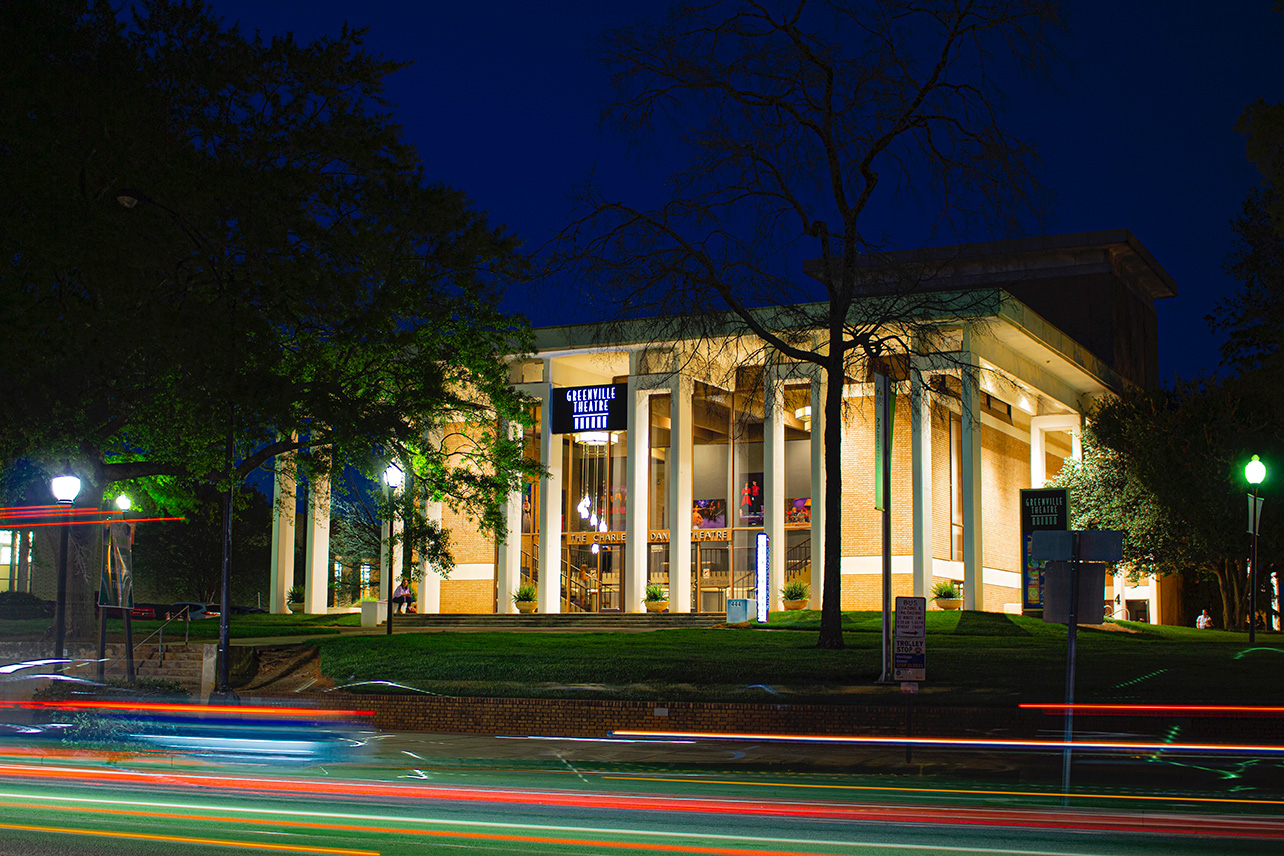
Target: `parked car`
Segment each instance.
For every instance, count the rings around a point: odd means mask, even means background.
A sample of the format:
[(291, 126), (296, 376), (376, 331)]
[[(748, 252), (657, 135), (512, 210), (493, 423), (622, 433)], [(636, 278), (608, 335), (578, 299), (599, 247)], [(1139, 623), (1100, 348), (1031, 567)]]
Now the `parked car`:
[[(129, 610), (129, 615), (132, 620), (153, 620), (165, 611), (164, 607), (148, 604), (137, 604)], [(125, 610), (123, 607), (113, 606), (98, 607), (103, 610), (106, 617), (112, 618), (123, 619)]]
[(189, 602), (179, 602), (171, 605), (169, 609), (169, 616), (173, 619), (183, 619), (189, 617), (194, 620), (218, 617), (220, 613), (205, 603)]

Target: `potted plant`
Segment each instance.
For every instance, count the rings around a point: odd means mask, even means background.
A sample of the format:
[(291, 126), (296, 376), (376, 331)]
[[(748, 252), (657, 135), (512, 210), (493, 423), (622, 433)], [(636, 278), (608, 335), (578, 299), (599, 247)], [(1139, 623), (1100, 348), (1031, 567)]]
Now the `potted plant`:
[(959, 610), (962, 605), (961, 592), (956, 582), (952, 580), (943, 580), (935, 583), (932, 588), (932, 598), (941, 610)]
[(531, 583), (522, 583), (513, 594), (512, 598), (515, 605), (522, 614), (530, 614), (535, 612), (537, 608), (537, 589), (535, 585)]
[(288, 607), (291, 612), (301, 612), (303, 609), (303, 603), (305, 591), (303, 586), (295, 585), (288, 590), (287, 597), (287, 603)]
[(809, 589), (807, 585), (798, 579), (787, 583), (781, 591), (784, 608), (788, 610), (798, 610), (806, 608), (809, 598)]
[(650, 584), (646, 586), (644, 594), (644, 603), (648, 612), (653, 612), (657, 613), (667, 611), (669, 604), (668, 597), (663, 587), (657, 584)]

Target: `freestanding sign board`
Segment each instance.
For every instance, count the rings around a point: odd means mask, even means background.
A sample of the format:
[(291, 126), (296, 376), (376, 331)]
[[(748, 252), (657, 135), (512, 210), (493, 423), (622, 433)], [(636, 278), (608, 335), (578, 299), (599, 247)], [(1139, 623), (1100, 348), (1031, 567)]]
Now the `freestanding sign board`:
[(921, 682), (925, 680), (925, 629), (926, 597), (895, 597), (895, 627), (893, 651), (893, 681)]
[(1031, 552), (1033, 532), (1049, 530), (1069, 530), (1068, 488), (1042, 488), (1038, 489), (1024, 489), (1020, 491), (1021, 504), (1022, 574), (1022, 601), (1024, 610), (1039, 610), (1043, 608), (1043, 592), (1045, 581), (1044, 562), (1035, 560)]

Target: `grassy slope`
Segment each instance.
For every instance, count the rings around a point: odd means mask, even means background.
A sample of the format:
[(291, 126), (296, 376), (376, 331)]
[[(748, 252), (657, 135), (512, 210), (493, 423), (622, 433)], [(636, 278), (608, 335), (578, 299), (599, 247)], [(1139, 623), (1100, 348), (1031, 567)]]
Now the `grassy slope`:
[[(872, 687), (881, 665), (878, 613), (848, 613), (845, 622), (847, 649), (829, 652), (814, 648), (818, 614), (780, 615), (768, 631), (757, 629), (674, 630), (640, 634), (454, 633), (320, 639), (323, 671), (341, 684), (356, 680), (390, 680), (437, 692), (461, 694), (602, 696), (601, 690), (570, 685), (625, 686), (615, 696), (650, 697), (767, 700), (776, 698), (763, 684), (793, 700), (854, 700), (862, 694), (890, 692)], [(1269, 678), (1284, 662), (1284, 637), (1262, 633), (1259, 648), (1247, 651), (1246, 634), (1124, 624), (1132, 633), (1083, 629), (1079, 632), (1077, 695), (1079, 701), (1284, 703), (1284, 683)], [(928, 697), (954, 703), (1060, 701), (1064, 690), (1066, 629), (1017, 616), (981, 613), (928, 613)]]
[[(607, 685), (615, 697), (703, 698), (729, 700), (780, 700), (772, 690), (792, 700), (856, 700), (897, 691), (873, 686), (880, 668), (879, 614), (870, 611), (844, 614), (847, 648), (836, 652), (815, 649), (819, 613), (806, 611), (773, 615), (771, 629), (672, 630), (649, 633), (440, 633), (337, 637), (338, 626), (359, 626), (360, 616), (249, 615), (232, 618), (232, 637), (315, 636), (322, 650), (322, 670), (337, 681), (390, 680), (437, 692), (476, 695), (569, 695), (601, 698)], [(1262, 632), (1257, 649), (1248, 649), (1246, 633), (1119, 623), (1133, 633), (1080, 629), (1077, 695), (1079, 701), (1245, 703), (1284, 704), (1284, 682), (1273, 677), (1284, 665), (1284, 635)], [(928, 617), (928, 680), (923, 686), (924, 699), (963, 703), (1061, 700), (1064, 686), (1065, 628), (1022, 617), (988, 613), (929, 612)], [(0, 638), (40, 638), (48, 621), (0, 621)], [(204, 620), (191, 623), (191, 639), (210, 642), (217, 637), (218, 621)], [(134, 622), (135, 640), (144, 640), (160, 622)], [(184, 626), (173, 622), (165, 631), (166, 640), (181, 640)], [(120, 621), (112, 621), (113, 636), (120, 631)]]

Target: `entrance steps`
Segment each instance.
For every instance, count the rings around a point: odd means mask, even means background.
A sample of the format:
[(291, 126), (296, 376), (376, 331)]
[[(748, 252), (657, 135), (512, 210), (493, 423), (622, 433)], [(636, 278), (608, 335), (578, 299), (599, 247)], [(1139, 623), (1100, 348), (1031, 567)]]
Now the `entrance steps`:
[(574, 632), (644, 631), (684, 628), (707, 628), (726, 620), (724, 613), (579, 613), (539, 614), (422, 614), (394, 615), (393, 629), (475, 630), (480, 631), (551, 631)]
[[(197, 701), (208, 696), (213, 683), (216, 645), (212, 643), (172, 644), (141, 643), (134, 646), (135, 676), (140, 677), (161, 678), (171, 680), (183, 686)], [(110, 678), (125, 678), (127, 674), (124, 645), (120, 643), (109, 643), (106, 647), (107, 666), (105, 677)], [(84, 664), (74, 674), (93, 679), (96, 675), (96, 664)], [(86, 646), (73, 652), (73, 656), (89, 659), (97, 656), (96, 648)]]

